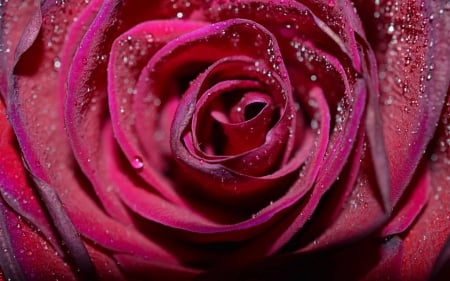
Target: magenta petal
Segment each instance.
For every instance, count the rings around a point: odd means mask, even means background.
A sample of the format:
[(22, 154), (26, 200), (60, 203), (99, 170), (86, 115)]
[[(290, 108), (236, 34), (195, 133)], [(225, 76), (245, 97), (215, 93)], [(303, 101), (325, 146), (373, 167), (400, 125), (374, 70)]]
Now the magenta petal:
[[(153, 127), (153, 123), (157, 120), (158, 113), (153, 112), (152, 108), (147, 108), (141, 113), (134, 112), (135, 104), (143, 101), (136, 97), (137, 91), (136, 84), (141, 73), (147, 71), (144, 67), (153, 55), (168, 42), (183, 34), (201, 27), (203, 23), (195, 22), (189, 23), (183, 22), (166, 20), (168, 21), (154, 21), (143, 23), (134, 27), (117, 38), (112, 45), (111, 55), (108, 66), (108, 102), (115, 136), (130, 163), (134, 162), (137, 157), (141, 160), (143, 169), (139, 172), (157, 190), (171, 201), (182, 202), (171, 189), (164, 187), (169, 185), (165, 179), (158, 175), (157, 170), (162, 168), (160, 164), (163, 160), (153, 155), (145, 155), (141, 148), (141, 143), (136, 136), (139, 128), (144, 127), (146, 132), (154, 134), (148, 137), (143, 135), (147, 145), (153, 148), (161, 146), (155, 137), (156, 131)], [(170, 115), (165, 118), (159, 118), (159, 120), (171, 120)], [(146, 121), (142, 123), (143, 113)]]
[[(100, 145), (100, 140), (104, 115), (108, 105), (100, 101), (107, 97), (104, 82), (97, 82), (100, 74), (106, 67), (105, 61), (100, 63), (93, 60), (93, 53), (99, 53), (103, 52), (103, 48), (110, 48), (105, 44), (103, 45), (98, 42), (100, 36), (104, 36), (98, 30), (106, 27), (110, 22), (104, 19), (113, 14), (116, 7), (111, 3), (104, 4), (80, 43), (77, 50), (72, 59), (72, 63), (68, 73), (67, 88), (67, 97), (65, 107), (65, 118), (68, 137), (71, 143), (72, 149), (78, 163), (86, 176), (90, 181), (94, 187), (97, 195), (107, 211), (112, 215), (121, 221), (126, 222), (130, 221), (129, 215), (115, 193), (107, 191), (115, 188), (113, 184), (103, 171), (105, 166), (100, 164), (101, 158), (95, 144)], [(85, 105), (87, 100), (96, 104), (88, 109)], [(85, 61), (88, 56), (91, 60)], [(90, 126), (88, 130), (86, 126)]]

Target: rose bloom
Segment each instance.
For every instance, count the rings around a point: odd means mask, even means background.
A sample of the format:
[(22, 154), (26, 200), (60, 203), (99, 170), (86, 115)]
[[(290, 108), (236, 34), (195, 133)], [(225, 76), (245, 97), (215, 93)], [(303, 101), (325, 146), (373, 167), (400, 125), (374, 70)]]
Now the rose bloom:
[(50, 0), (36, 1), (2, 0), (1, 4), (0, 55), (0, 262), (1, 280), (445, 280), (450, 276), (450, 5), (448, 1), (248, 0), (82, 1)]

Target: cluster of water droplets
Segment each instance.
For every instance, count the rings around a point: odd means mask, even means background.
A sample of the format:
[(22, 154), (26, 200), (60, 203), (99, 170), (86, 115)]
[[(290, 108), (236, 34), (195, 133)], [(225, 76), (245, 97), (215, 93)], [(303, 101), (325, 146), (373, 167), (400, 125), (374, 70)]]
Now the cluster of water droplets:
[[(404, 7), (405, 4), (399, 1), (388, 1), (385, 5), (381, 6), (380, 1), (375, 0), (376, 8), (373, 17), (378, 20), (378, 28), (381, 34), (385, 34), (390, 37), (388, 44), (388, 51), (386, 59), (387, 64), (387, 68), (379, 73), (380, 80), (389, 82), (381, 84), (382, 98), (384, 105), (388, 106), (396, 103), (397, 98), (390, 93), (401, 93), (405, 98), (409, 99), (409, 103), (403, 109), (406, 114), (410, 113), (411, 109), (418, 106), (427, 98), (426, 91), (426, 85), (433, 77), (434, 63), (435, 57), (425, 57), (426, 49), (434, 47), (434, 41), (428, 37), (429, 30), (437, 16), (442, 16), (444, 10), (442, 8), (437, 14), (425, 15), (425, 4), (423, 1), (419, 7), (410, 6)], [(416, 72), (420, 72), (419, 83), (417, 83)]]

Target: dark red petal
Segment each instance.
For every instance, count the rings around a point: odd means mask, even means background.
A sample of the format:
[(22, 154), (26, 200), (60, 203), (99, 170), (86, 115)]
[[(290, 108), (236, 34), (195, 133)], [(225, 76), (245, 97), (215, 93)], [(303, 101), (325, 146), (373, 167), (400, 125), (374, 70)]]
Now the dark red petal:
[(88, 244), (86, 246), (90, 256), (96, 268), (99, 280), (118, 281), (125, 281), (127, 280), (123, 273), (121, 272), (120, 268), (115, 259), (102, 249)]
[(397, 209), (388, 223), (382, 228), (381, 235), (384, 237), (402, 233), (412, 224), (427, 203), (429, 199), (430, 187), (431, 189), (429, 172), (425, 164), (420, 166), (416, 171), (416, 173), (406, 191), (396, 207)]
[(356, 1), (357, 7), (361, 17), (377, 59), (380, 84), (380, 95), (382, 122), (387, 154), (391, 171), (392, 199), (393, 205), (398, 201), (410, 181), (429, 142), (433, 135), (445, 98), (449, 86), (450, 52), (450, 38), (447, 34), (450, 26), (449, 8), (445, 1), (411, 1), (398, 2), (388, 1), (379, 1), (378, 5), (364, 1)]
[(150, 259), (144, 259), (127, 254), (117, 254), (113, 257), (118, 261), (127, 277), (133, 280), (168, 280), (166, 281), (175, 280), (192, 280), (202, 271), (193, 269), (185, 268), (174, 265), (160, 264)]
[[(264, 232), (264, 236), (259, 236), (249, 242), (238, 249), (226, 259), (228, 265), (234, 265), (238, 263), (244, 263), (266, 256), (273, 254), (286, 244), (303, 226), (311, 216), (325, 190), (321, 189), (310, 190), (316, 177), (328, 143), (328, 134), (320, 133), (320, 137), (315, 144), (315, 149), (311, 152), (308, 164), (300, 173), (299, 177), (288, 192), (276, 202), (262, 210), (252, 219), (255, 220), (261, 216), (266, 216), (272, 212), (274, 208), (279, 204), (289, 212)], [(320, 125), (318, 132), (328, 132), (329, 128), (330, 118), (327, 105), (324, 99), (322, 91), (318, 88), (313, 88), (309, 94), (309, 99), (315, 102), (316, 108), (320, 112), (318, 121)]]
[(364, 148), (363, 143), (365, 139), (364, 126), (360, 126), (353, 150), (347, 161), (346, 165), (343, 170), (327, 192), (320, 201), (320, 203), (310, 220), (305, 226), (289, 243), (287, 247), (302, 252), (306, 252), (317, 249), (330, 247), (338, 243), (345, 243), (353, 240), (357, 236), (361, 236), (357, 232), (347, 231), (344, 236), (336, 227), (335, 222), (339, 221), (339, 217), (343, 211), (343, 208), (349, 199), (355, 186), (358, 175), (359, 177), (360, 163)]
[(402, 240), (396, 236), (382, 243), (378, 241), (370, 239), (345, 249), (333, 257), (332, 263), (334, 264), (333, 273), (333, 280), (355, 280), (372, 281), (403, 280), (401, 277), (401, 260), (403, 251)]
[(430, 280), (436, 281), (445, 280), (450, 276), (450, 234), (447, 239), (447, 241), (441, 251), (433, 267), (431, 277), (430, 275)]
[[(4, 254), (0, 260), (2, 268), (5, 274), (13, 274), (5, 276), (13, 280), (41, 280), (43, 281), (55, 278), (67, 280), (77, 280), (75, 272), (67, 265), (67, 261), (65, 257), (61, 256), (56, 252), (52, 248), (37, 230), (29, 226), (14, 213), (2, 206), (2, 214), (0, 217), (4, 218), (1, 229), (9, 236), (10, 247), (5, 249), (10, 252)], [(16, 271), (11, 272), (8, 268), (4, 268), (4, 259), (10, 253), (17, 262)]]
[[(197, 102), (196, 107), (192, 117), (192, 140), (196, 148), (195, 154), (210, 161), (216, 159), (220, 161), (227, 156), (234, 156), (256, 148), (262, 145), (265, 141), (266, 135), (274, 121), (272, 117), (274, 113), (275, 107), (270, 97), (258, 88), (258, 84), (254, 81), (250, 80), (245, 81), (239, 79), (223, 81), (218, 83), (203, 93)], [(206, 152), (202, 147), (213, 147), (218, 139), (214, 137), (214, 129), (221, 129), (225, 140), (222, 140), (223, 151), (218, 155), (214, 152)], [(258, 102), (262, 107), (255, 116), (248, 119), (244, 116), (247, 106)], [(237, 98), (240, 101), (232, 108), (227, 108), (223, 103)], [(242, 113), (236, 115), (236, 110)]]
[[(448, 94), (444, 109), (441, 116), (440, 124), (436, 132), (436, 136), (429, 148), (428, 160), (429, 159), (428, 167), (430, 176), (431, 188), (430, 196), (427, 204), (411, 228), (405, 235), (404, 242), (404, 253), (402, 265), (402, 277), (406, 280), (422, 280), (428, 278), (436, 266), (437, 271), (440, 265), (445, 264), (446, 247), (446, 242), (450, 236), (450, 187), (449, 183), (450, 149), (450, 128), (448, 125), (450, 121), (450, 95)], [(440, 252), (442, 256), (438, 259)]]

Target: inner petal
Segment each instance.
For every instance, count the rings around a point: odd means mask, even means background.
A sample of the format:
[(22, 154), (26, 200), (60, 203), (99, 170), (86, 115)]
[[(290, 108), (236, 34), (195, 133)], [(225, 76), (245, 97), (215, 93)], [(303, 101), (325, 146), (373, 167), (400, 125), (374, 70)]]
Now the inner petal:
[(257, 82), (249, 80), (234, 80), (219, 83), (204, 93), (197, 103), (197, 109), (194, 114), (192, 128), (195, 145), (197, 149), (212, 157), (222, 155), (235, 155), (246, 152), (259, 146), (264, 143), (267, 132), (276, 121), (275, 107), (272, 102), (271, 98), (265, 93)]

